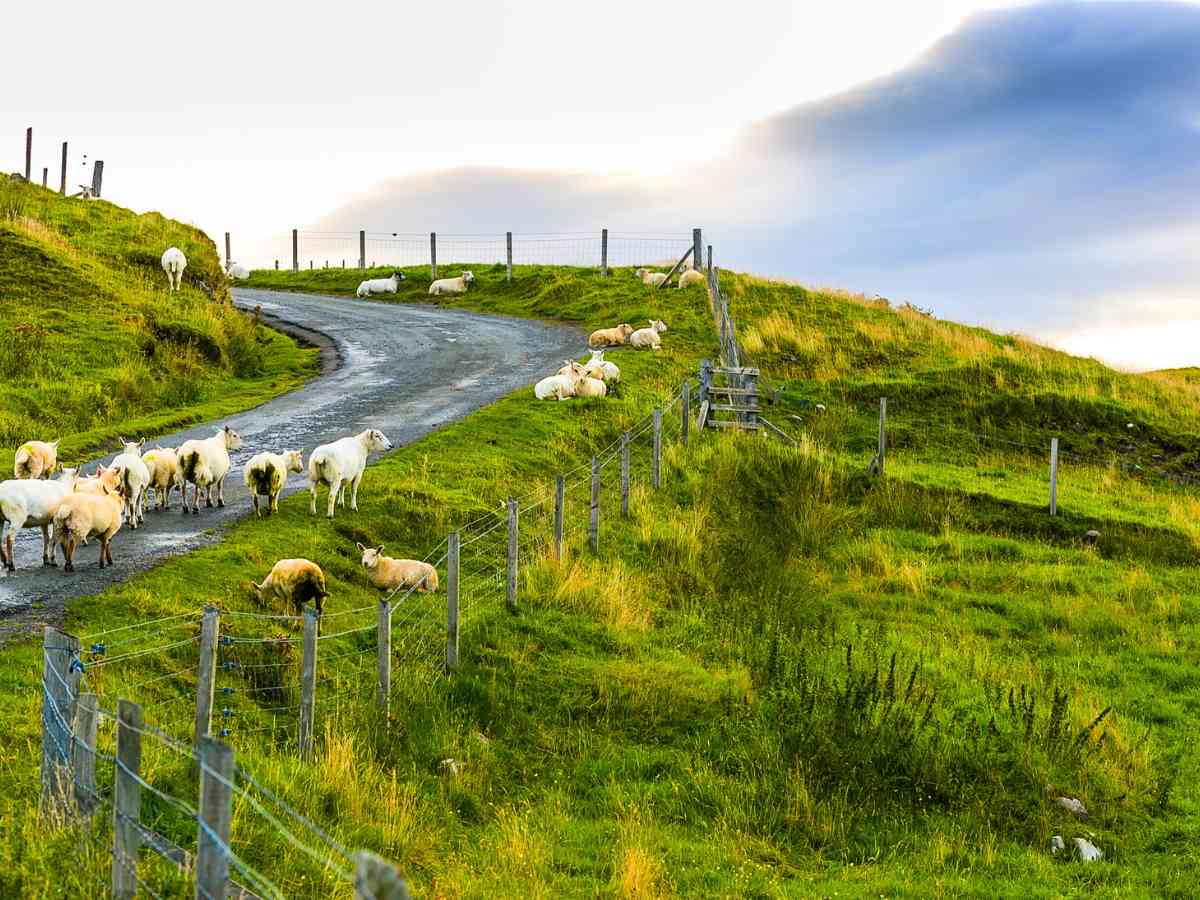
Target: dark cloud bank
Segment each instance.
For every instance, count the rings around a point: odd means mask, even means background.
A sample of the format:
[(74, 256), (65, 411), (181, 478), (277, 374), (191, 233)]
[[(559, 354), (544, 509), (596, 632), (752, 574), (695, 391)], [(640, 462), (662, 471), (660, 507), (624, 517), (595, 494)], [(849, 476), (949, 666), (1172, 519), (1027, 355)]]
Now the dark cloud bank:
[(738, 268), (876, 293), (933, 307), (942, 316), (1043, 332), (1105, 319), (1137, 320), (1139, 303), (1151, 298), (1185, 301), (1200, 294), (1200, 256), (1193, 248), (1200, 235), (1200, 8), (1168, 3), (1097, 3), (1038, 6), (975, 16), (903, 71), (822, 101), (805, 104), (746, 129), (724, 157), (651, 187), (620, 179), (482, 168), (459, 169), (390, 181), (317, 223), (327, 229), (482, 231), (569, 231), (599, 228), (675, 231), (703, 223), (722, 261)]

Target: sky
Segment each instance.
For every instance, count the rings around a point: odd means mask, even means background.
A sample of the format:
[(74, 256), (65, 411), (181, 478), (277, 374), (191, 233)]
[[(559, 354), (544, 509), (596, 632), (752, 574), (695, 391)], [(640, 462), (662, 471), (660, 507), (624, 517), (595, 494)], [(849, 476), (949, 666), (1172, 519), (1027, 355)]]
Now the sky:
[[(25, 125), (35, 128), (34, 166), (57, 170), (60, 141), (72, 141), (71, 183), (86, 181), (80, 155), (105, 159), (105, 197), (138, 210), (154, 209), (235, 239), (235, 259), (288, 229), (557, 232), (609, 228), (681, 232), (701, 224), (728, 266), (916, 302), (943, 316), (1026, 333), (1131, 368), (1200, 364), (1199, 271), (1190, 251), (1200, 233), (1196, 144), (1200, 129), (1200, 6), (1119, 2), (1043, 5), (949, 2), (799, 4), (792, 2), (608, 2), (601, 8), (526, 0), (519, 3), (276, 5), (213, 2), (177, 15), (160, 4), (120, 3), (98, 16), (95, 6), (71, 3), (55, 10), (62, 40), (72, 40), (71, 64), (47, 67), (40, 41), (6, 41), (0, 84), (23, 86), (0, 102), (0, 169), (21, 168)], [(46, 11), (24, 4), (5, 12), (6, 31), (35, 34), (50, 27)]]

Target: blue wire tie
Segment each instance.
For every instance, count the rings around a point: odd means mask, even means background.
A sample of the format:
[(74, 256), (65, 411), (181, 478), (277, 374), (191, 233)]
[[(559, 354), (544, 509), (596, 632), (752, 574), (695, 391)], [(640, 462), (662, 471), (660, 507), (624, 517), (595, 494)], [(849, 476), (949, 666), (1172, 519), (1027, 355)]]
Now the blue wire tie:
[(93, 643), (90, 648), (90, 652), (100, 655), (104, 655), (106, 651), (106, 645), (103, 643)]
[(234, 714), (233, 710), (227, 707), (222, 709), (221, 714), (223, 718), (231, 718)]
[(68, 670), (69, 674), (76, 672), (82, 673), (85, 671), (85, 667), (82, 661), (78, 658), (75, 658), (70, 662)]
[(229, 736), (230, 732), (229, 728), (223, 728), (219, 730), (218, 736), (223, 738)]

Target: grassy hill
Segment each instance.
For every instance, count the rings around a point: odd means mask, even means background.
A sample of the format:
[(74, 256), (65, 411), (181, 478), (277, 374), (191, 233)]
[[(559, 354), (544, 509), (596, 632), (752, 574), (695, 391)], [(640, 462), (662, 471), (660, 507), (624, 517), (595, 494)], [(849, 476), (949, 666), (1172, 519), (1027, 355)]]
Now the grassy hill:
[[(1200, 612), (1195, 489), (1183, 483), (1198, 447), (1195, 387), (1180, 379), (1127, 375), (1032, 344), (860, 298), (725, 276), (745, 346), (780, 391), (767, 416), (797, 437), (797, 449), (766, 439), (704, 433), (681, 447), (674, 413), (666, 415), (663, 489), (649, 489), (645, 434), (635, 444), (631, 519), (619, 520), (615, 481), (604, 477), (600, 553), (585, 549), (586, 492), (568, 491), (568, 556), (560, 563), (535, 544), (523, 556), (519, 613), (508, 613), (490, 568), (503, 558), (501, 530), (470, 544), (459, 672), (440, 677), (442, 593), (397, 610), (392, 719), (373, 711), (373, 636), (349, 634), (322, 656), (316, 759), (295, 758), (296, 648), (235, 647), (229, 738), (244, 764), (346, 846), (371, 848), (401, 863), (416, 896), (1105, 896), (1191, 896), (1200, 875), (1195, 723), (1200, 699)], [(648, 292), (623, 271), (607, 282), (583, 270), (528, 268), (506, 285), (502, 269), (485, 268), (459, 306), (602, 325), (660, 316), (670, 325), (661, 354), (615, 351), (624, 379), (617, 398), (540, 404), (523, 390), (371, 466), (356, 515), (312, 521), (302, 496), (285, 502), (278, 519), (235, 526), (224, 541), (72, 606), (70, 627), (83, 634), (220, 604), (233, 635), (264, 638), (287, 631), (234, 613), (263, 613), (247, 587), (282, 556), (319, 560), (330, 580), (327, 629), (367, 628), (375, 620), (354, 543), (387, 544), (389, 554), (435, 558), (447, 530), (469, 521), (468, 540), (499, 519), (506, 495), (523, 493), (522, 532), (545, 536), (552, 475), (581, 465), (673, 392), (716, 346), (703, 292)], [(0, 656), (0, 685), (13, 700), (4, 710), (0, 888), (32, 895), (65, 889), (60, 864), (78, 850), (80, 830), (36, 821), (39, 648), (21, 644)], [(140, 656), (94, 675), (107, 700), (128, 695), (145, 702), (148, 721), (186, 735), (194, 680), (182, 651)], [(239, 807), (233, 829), (238, 852), (291, 896), (348, 896), (346, 887)], [(256, 283), (350, 294), (358, 273), (256, 274)], [(1048, 853), (1052, 835), (1089, 836), (1106, 852), (1102, 864), (1064, 863)], [(889, 397), (889, 455), (884, 478), (869, 476), (879, 396)], [(1049, 437), (1062, 439), (1058, 517), (1046, 514)], [(188, 766), (155, 760), (154, 783), (194, 796)], [(147, 807), (155, 827), (185, 843), (187, 823), (159, 803)], [(1060, 795), (1082, 799), (1091, 815), (1082, 823), (1053, 802)], [(74, 888), (85, 890), (104, 858), (84, 856)], [(424, 297), (417, 269), (398, 302)]]
[[(260, 327), (233, 309), (214, 245), (201, 231), (152, 213), (138, 215), (108, 202), (69, 199), (35, 185), (0, 181), (0, 429), (0, 471), (11, 469), (12, 450), (23, 441), (63, 439), (59, 457), (70, 463), (87, 453), (112, 445), (119, 432), (152, 435), (250, 406), (295, 386), (315, 370), (315, 355), (279, 333)], [(179, 245), (189, 259), (182, 292), (169, 294), (159, 260), (164, 249)]]

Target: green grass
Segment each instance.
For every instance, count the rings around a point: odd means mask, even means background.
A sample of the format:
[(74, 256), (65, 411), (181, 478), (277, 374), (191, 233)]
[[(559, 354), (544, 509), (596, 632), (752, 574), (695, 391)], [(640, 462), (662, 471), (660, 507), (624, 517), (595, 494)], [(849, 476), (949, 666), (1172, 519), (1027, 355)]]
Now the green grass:
[[(600, 553), (583, 547), (586, 488), (576, 481), (568, 494), (568, 556), (561, 564), (534, 545), (522, 561), (520, 612), (506, 613), (497, 584), (475, 573), (502, 560), (501, 531), (466, 547), (460, 671), (438, 676), (444, 593), (407, 602), (396, 613), (393, 718), (375, 713), (370, 632), (323, 644), (316, 759), (296, 759), (294, 706), (298, 648), (241, 644), (224, 652), (247, 668), (223, 675), (233, 741), (244, 764), (350, 847), (369, 847), (399, 862), (417, 896), (1170, 896), (1191, 897), (1200, 874), (1195, 725), (1200, 699), (1200, 619), (1194, 497), (1165, 476), (1186, 473), (1198, 426), (1192, 386), (1168, 375), (1128, 376), (1030, 344), (852, 298), (730, 276), (731, 307), (750, 354), (770, 374), (782, 400), (766, 413), (800, 440), (797, 449), (761, 438), (694, 434), (690, 449), (677, 444), (677, 415), (665, 416), (664, 488), (648, 488), (646, 436), (634, 442), (632, 518), (620, 521), (612, 477), (603, 483)], [(319, 560), (332, 586), (325, 632), (372, 623), (374, 614), (337, 615), (372, 603), (353, 544), (386, 543), (389, 554), (425, 556), (459, 523), (499, 521), (507, 493), (523, 493), (522, 534), (545, 539), (552, 475), (580, 464), (668, 396), (715, 346), (703, 293), (648, 292), (626, 274), (605, 282), (585, 270), (521, 269), (511, 286), (490, 266), (457, 306), (577, 322), (587, 328), (657, 316), (669, 323), (662, 353), (613, 352), (624, 374), (620, 394), (598, 402), (536, 403), (524, 389), (370, 467), (356, 514), (312, 521), (303, 496), (285, 501), (278, 519), (234, 526), (223, 541), (72, 606), (69, 626), (81, 634), (219, 604), (226, 612), (259, 611), (247, 586), (283, 555)], [(36, 817), (39, 648), (17, 644), (2, 658), (0, 685), (14, 701), (4, 711), (0, 892), (64, 892), (61, 861), (75, 858), (79, 829), (47, 826)], [(149, 720), (186, 735), (191, 685), (192, 647), (91, 669), (107, 706), (120, 694), (143, 700)], [(240, 806), (234, 820), (235, 849), (292, 895), (322, 897), (349, 893)], [(255, 273), (255, 285), (351, 293), (360, 274)], [(1063, 457), (1059, 517), (1046, 515), (1043, 448), (1052, 434), (1089, 463)], [(1049, 837), (1092, 834), (1107, 858), (1091, 867), (1051, 858)], [(190, 798), (196, 787), (184, 762), (153, 750), (150, 781)], [(889, 397), (888, 476), (868, 476), (878, 396)], [(155, 827), (186, 844), (187, 823), (159, 803), (146, 806)], [(288, 629), (226, 615), (236, 636), (294, 635)], [(1051, 802), (1058, 793), (1083, 799), (1092, 816), (1080, 824)], [(193, 633), (192, 623), (154, 628), (147, 645)], [(103, 860), (77, 863), (80, 892)], [(403, 301), (425, 298), (415, 269)], [(1103, 533), (1095, 547), (1081, 541), (1090, 526)]]
[[(0, 191), (0, 383), (0, 470), (10, 470), (15, 447), (28, 439), (61, 440), (60, 459), (68, 463), (114, 445), (119, 434), (159, 434), (245, 408), (296, 387), (316, 370), (316, 354), (276, 331), (261, 327), (232, 308), (214, 245), (201, 231), (152, 213), (137, 215), (107, 202), (67, 199), (40, 187), (3, 181)], [(179, 245), (189, 259), (182, 292), (169, 294), (159, 260), (164, 249)]]

